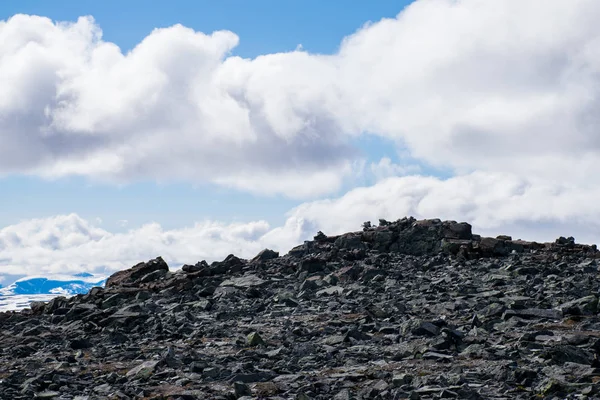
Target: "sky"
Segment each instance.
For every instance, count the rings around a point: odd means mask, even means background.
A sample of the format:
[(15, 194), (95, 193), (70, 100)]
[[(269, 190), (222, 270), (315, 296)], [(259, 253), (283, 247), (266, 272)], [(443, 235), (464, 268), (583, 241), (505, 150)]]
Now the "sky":
[[(373, 4), (359, 3), (350, 7), (341, 7), (339, 2), (308, 1), (304, 2), (257, 1), (176, 1), (147, 7), (147, 2), (136, 0), (126, 2), (116, 1), (65, 1), (56, 3), (26, 0), (22, 2), (3, 2), (0, 6), (0, 20), (5, 21), (17, 14), (44, 16), (55, 22), (74, 22), (81, 16), (92, 16), (102, 32), (103, 40), (113, 43), (125, 53), (130, 51), (156, 28), (165, 28), (180, 24), (200, 32), (210, 33), (216, 30), (230, 30), (240, 36), (240, 44), (231, 50), (231, 54), (253, 59), (263, 54), (293, 51), (300, 45), (308, 51), (325, 54), (335, 52), (345, 36), (354, 32), (369, 21), (395, 17), (410, 1), (380, 1)], [(31, 218), (42, 218), (51, 215), (75, 213), (87, 219), (102, 219), (104, 227), (121, 232), (129, 225), (134, 226), (156, 220), (167, 229), (177, 228), (198, 220), (216, 218), (222, 221), (251, 221), (263, 218), (280, 223), (285, 221), (284, 213), (298, 203), (280, 195), (256, 196), (247, 192), (201, 182), (156, 181), (150, 178), (126, 182), (126, 186), (93, 182), (73, 176), (65, 176), (51, 181), (15, 174), (0, 181), (1, 189), (9, 206), (0, 209), (0, 227)], [(376, 137), (361, 141), (357, 148), (366, 157), (395, 157), (394, 146)], [(139, 198), (152, 198), (156, 200), (139, 207)]]
[(561, 235), (574, 236), (580, 242), (597, 243), (600, 212), (600, 137), (598, 130), (600, 83), (600, 3), (594, 0), (434, 0), (362, 2), (322, 1), (171, 1), (151, 5), (137, 1), (2, 2), (0, 8), (0, 286), (17, 276), (61, 276), (87, 272), (104, 275), (161, 254), (171, 265), (221, 259), (231, 253), (250, 258), (265, 247), (285, 252), (321, 230), (331, 235), (359, 229), (363, 221), (405, 217), (452, 219), (472, 223), (474, 231), (486, 235), (507, 234), (529, 240), (550, 241)]

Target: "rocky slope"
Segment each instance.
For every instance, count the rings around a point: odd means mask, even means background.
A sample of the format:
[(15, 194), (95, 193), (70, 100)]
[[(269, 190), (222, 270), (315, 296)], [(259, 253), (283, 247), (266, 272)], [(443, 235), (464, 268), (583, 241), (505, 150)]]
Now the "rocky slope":
[(598, 315), (599, 272), (597, 247), (576, 244), (572, 238), (560, 238), (554, 243), (543, 244), (513, 240), (506, 236), (485, 239), (471, 233), (470, 224), (406, 218), (393, 222), (381, 221), (378, 227), (366, 223), (362, 231), (331, 237), (321, 233), (283, 256), (267, 249), (248, 261), (232, 256), (210, 265), (203, 261), (172, 273), (161, 257), (111, 275), (104, 288), (93, 288), (87, 294), (32, 304), (30, 311), (0, 313), (0, 399), (144, 399), (427, 399), (448, 398), (465, 399), (600, 398), (600, 319)]

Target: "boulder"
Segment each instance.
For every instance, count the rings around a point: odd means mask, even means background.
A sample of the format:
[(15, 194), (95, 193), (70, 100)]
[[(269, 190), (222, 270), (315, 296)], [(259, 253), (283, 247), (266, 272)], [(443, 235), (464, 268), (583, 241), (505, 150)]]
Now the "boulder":
[(106, 288), (125, 287), (137, 286), (140, 282), (140, 279), (148, 275), (157, 271), (169, 272), (169, 268), (166, 262), (160, 257), (146, 262), (142, 262), (129, 269), (117, 272), (110, 276), (107, 280), (105, 286)]
[(260, 262), (264, 262), (270, 260), (275, 259), (279, 257), (279, 252), (274, 251), (269, 249), (264, 249), (256, 256), (250, 261), (254, 263)]

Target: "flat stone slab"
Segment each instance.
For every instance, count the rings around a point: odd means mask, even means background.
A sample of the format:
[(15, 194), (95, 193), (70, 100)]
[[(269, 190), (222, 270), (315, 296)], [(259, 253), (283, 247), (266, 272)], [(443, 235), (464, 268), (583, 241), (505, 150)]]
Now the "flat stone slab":
[(256, 275), (244, 275), (246, 276), (230, 278), (222, 282), (219, 286), (230, 286), (240, 288), (258, 287), (264, 285), (269, 281), (264, 280)]

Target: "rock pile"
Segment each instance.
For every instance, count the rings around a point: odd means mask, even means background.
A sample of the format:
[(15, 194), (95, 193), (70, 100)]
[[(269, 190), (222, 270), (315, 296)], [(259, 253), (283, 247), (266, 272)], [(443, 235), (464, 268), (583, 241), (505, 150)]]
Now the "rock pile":
[(559, 238), (554, 244), (517, 241), (507, 236), (486, 239), (472, 234), (470, 224), (406, 218), (393, 222), (381, 220), (377, 228), (366, 222), (363, 230), (334, 237), (321, 233), (283, 256), (267, 249), (249, 261), (230, 255), (225, 260), (209, 264), (203, 261), (172, 272), (160, 257), (110, 276), (105, 286), (71, 298), (58, 297), (47, 303), (33, 303), (29, 311), (0, 313), (0, 398), (5, 399), (336, 399), (566, 399), (600, 398), (600, 321), (598, 303), (600, 279), (597, 247), (576, 244), (573, 238)]

